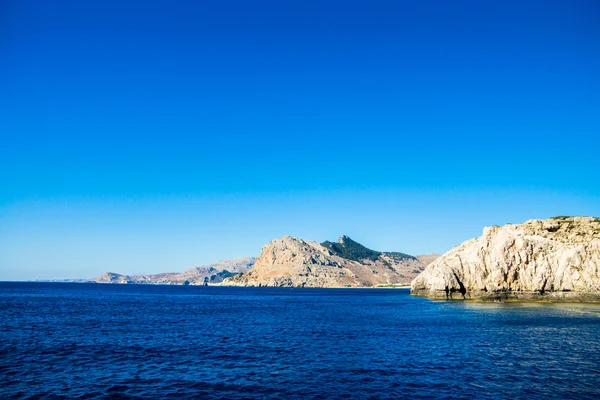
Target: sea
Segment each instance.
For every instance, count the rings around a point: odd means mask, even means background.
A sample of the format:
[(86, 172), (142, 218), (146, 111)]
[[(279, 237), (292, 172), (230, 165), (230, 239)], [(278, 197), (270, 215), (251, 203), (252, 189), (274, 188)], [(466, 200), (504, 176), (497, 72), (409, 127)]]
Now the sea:
[(175, 399), (180, 398), (219, 399), (600, 399), (600, 306), (592, 304), (484, 303), (432, 300), (411, 296), (407, 289), (321, 289), (253, 288), (57, 283), (0, 283), (0, 399), (85, 398)]

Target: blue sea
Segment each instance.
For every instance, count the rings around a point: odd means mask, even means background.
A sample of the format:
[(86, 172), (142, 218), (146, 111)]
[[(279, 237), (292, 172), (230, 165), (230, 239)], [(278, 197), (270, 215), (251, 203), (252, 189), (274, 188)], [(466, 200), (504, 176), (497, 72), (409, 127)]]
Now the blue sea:
[(600, 306), (573, 304), (518, 304), (447, 302), (411, 297), (406, 289), (306, 289), (152, 286), (61, 283), (0, 283), (0, 398), (94, 398), (305, 399), (391, 399), (554, 398), (591, 399), (600, 397)]

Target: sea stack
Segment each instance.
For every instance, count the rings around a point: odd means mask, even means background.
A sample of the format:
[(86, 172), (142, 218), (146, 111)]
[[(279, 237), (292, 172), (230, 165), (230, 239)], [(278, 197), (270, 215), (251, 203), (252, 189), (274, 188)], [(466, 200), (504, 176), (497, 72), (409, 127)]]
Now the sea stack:
[(469, 240), (448, 252), (429, 265), (411, 284), (411, 294), (437, 299), (466, 300), (534, 300), (584, 302), (600, 302), (600, 219), (591, 217), (556, 217), (545, 220), (531, 220), (521, 224), (486, 227), (479, 238)]

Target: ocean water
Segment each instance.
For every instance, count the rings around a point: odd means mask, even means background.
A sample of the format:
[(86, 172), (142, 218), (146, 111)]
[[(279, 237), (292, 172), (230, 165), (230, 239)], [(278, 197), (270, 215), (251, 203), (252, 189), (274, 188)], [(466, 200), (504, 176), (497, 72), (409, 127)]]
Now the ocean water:
[(554, 398), (591, 399), (600, 397), (600, 307), (591, 305), (547, 304), (487, 304), (433, 301), (410, 296), (406, 289), (281, 289), (38, 283), (0, 283), (0, 398), (190, 398), (213, 399), (262, 398), (286, 399), (307, 398), (356, 398), (363, 399), (410, 398), (421, 399), (444, 398)]

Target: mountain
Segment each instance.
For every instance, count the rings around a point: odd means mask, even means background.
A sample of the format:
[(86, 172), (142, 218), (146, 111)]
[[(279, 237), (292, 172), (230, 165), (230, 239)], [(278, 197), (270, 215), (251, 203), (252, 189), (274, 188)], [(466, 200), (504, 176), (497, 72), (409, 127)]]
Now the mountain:
[(440, 257), (440, 254), (428, 254), (426, 255), (416, 255), (415, 258), (416, 258), (422, 263), (426, 265), (426, 266), (430, 264), (438, 258)]
[(240, 257), (232, 260), (224, 260), (205, 266), (201, 266), (192, 268), (180, 273), (165, 273), (150, 275), (123, 275), (111, 272), (108, 272), (92, 280), (98, 283), (143, 284), (151, 284), (202, 285), (206, 282), (212, 284), (221, 283), (224, 279), (246, 271), (254, 265), (255, 257)]
[(406, 284), (425, 268), (425, 264), (415, 257), (403, 253), (374, 251), (363, 246), (346, 236), (341, 236), (336, 243), (327, 241), (322, 244), (288, 236), (284, 236), (265, 245), (254, 266), (246, 272), (224, 280), (223, 285), (240, 286), (314, 287), (369, 287), (381, 285), (389, 285)]
[(600, 302), (600, 219), (589, 217), (556, 217), (545, 220), (531, 220), (521, 224), (486, 227), (481, 237), (469, 240), (445, 254), (429, 265), (411, 284), (411, 294), (440, 299), (525, 300), (578, 301)]

